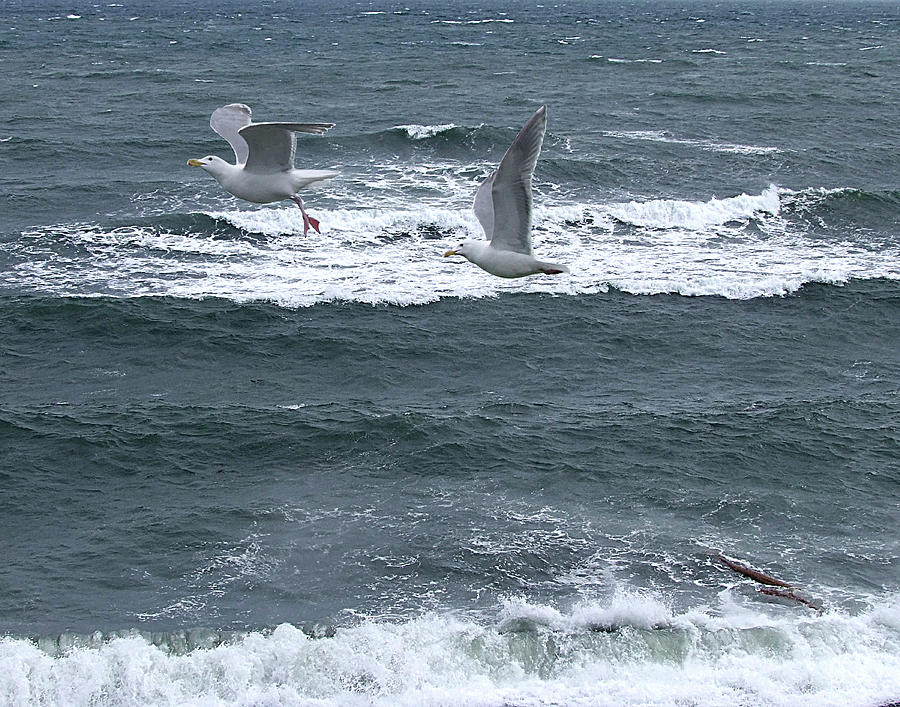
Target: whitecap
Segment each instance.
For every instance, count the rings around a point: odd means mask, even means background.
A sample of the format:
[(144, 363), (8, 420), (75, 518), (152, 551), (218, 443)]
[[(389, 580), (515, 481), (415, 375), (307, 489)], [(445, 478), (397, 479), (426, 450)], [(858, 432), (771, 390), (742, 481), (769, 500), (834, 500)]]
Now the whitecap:
[(641, 131), (602, 131), (605, 136), (636, 140), (643, 140), (693, 146), (710, 151), (751, 155), (781, 153), (780, 149), (773, 146), (762, 146), (733, 143), (723, 143), (705, 140), (675, 137), (663, 131), (655, 130), (645, 130)]
[[(606, 60), (611, 63), (649, 63), (658, 64), (663, 63), (664, 60), (647, 58), (635, 59), (614, 58), (610, 57)], [(599, 55), (593, 55), (589, 58), (603, 58)]]
[(722, 594), (714, 604), (673, 611), (664, 596), (622, 588), (607, 600), (587, 598), (568, 610), (525, 596), (505, 600), (494, 617), (479, 618), (451, 612), (432, 612), (400, 621), (365, 619), (333, 629), (282, 624), (272, 630), (230, 634), (211, 631), (173, 632), (171, 639), (137, 631), (79, 636), (69, 634), (38, 643), (6, 636), (0, 640), (0, 692), (13, 704), (28, 704), (35, 694), (53, 695), (58, 703), (221, 705), (225, 704), (332, 705), (476, 705), (494, 707), (509, 704), (623, 706), (654, 704), (811, 706), (825, 704), (883, 704), (900, 694), (900, 635), (889, 611), (875, 605), (856, 615), (834, 611), (818, 616)]
[(221, 297), (239, 302), (272, 301), (291, 308), (337, 300), (401, 305), (422, 304), (449, 297), (480, 298), (512, 293), (587, 295), (605, 292), (609, 287), (636, 294), (677, 293), (690, 296), (711, 295), (741, 299), (789, 294), (814, 281), (839, 285), (855, 278), (900, 278), (900, 247), (883, 241), (866, 246), (848, 239), (828, 240), (808, 235), (806, 225), (796, 217), (829, 197), (811, 189), (800, 193), (771, 186), (760, 193), (694, 200), (658, 199), (612, 203), (550, 203), (538, 197), (534, 211), (535, 252), (540, 258), (567, 263), (572, 275), (506, 280), (490, 276), (470, 264), (443, 258), (443, 252), (464, 237), (484, 237), (468, 203), (455, 208), (316, 209), (324, 231), (303, 236), (300, 210), (279, 207), (209, 211), (210, 224), (197, 233), (148, 224), (113, 228), (90, 224), (69, 224), (31, 229), (0, 245), (12, 264), (0, 274), (0, 288), (73, 296), (166, 296), (190, 298)]
[(759, 195), (742, 194), (738, 196), (723, 199), (713, 198), (708, 201), (658, 200), (640, 202), (631, 201), (627, 204), (614, 207), (609, 210), (614, 217), (624, 222), (639, 226), (664, 229), (681, 228), (697, 230), (734, 221), (745, 220), (760, 212), (777, 215), (780, 209), (780, 203), (777, 187), (771, 186)]
[(440, 133), (445, 132), (457, 127), (454, 123), (448, 123), (447, 124), (429, 125), (424, 125), (414, 124), (394, 126), (394, 129), (405, 130), (408, 136), (413, 139), (419, 140), (432, 137)]

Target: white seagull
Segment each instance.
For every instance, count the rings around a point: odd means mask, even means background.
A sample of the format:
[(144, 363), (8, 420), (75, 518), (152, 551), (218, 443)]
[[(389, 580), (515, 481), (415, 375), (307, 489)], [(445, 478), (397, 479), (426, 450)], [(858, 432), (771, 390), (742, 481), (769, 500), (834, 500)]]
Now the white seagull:
[(302, 201), (297, 192), (313, 183), (336, 176), (338, 172), (331, 170), (299, 170), (294, 168), (296, 132), (321, 134), (333, 127), (334, 123), (297, 123), (275, 122), (252, 123), (251, 110), (247, 105), (234, 103), (219, 108), (213, 112), (210, 121), (211, 128), (230, 143), (237, 162), (233, 165), (214, 155), (188, 161), (187, 165), (200, 167), (213, 176), (224, 189), (236, 197), (255, 203), (269, 203), (291, 198), (300, 208), (303, 218), (305, 235), (311, 225), (318, 233), (319, 221), (307, 215)]
[(466, 239), (443, 256), (460, 255), (493, 275), (508, 278), (515, 278), (539, 273), (554, 274), (569, 272), (565, 265), (539, 261), (532, 255), (531, 234), (532, 192), (531, 180), (546, 128), (546, 107), (542, 106), (530, 118), (506, 152), (498, 168), (487, 177), (476, 192), (473, 209), (484, 231), (487, 240)]

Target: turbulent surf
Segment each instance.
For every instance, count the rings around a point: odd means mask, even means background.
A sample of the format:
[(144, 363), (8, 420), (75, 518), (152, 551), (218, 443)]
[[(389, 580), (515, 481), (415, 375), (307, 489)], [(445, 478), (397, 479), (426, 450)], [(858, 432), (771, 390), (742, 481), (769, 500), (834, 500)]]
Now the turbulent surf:
[[(898, 14), (887, 3), (646, 4), (616, 7), (573, 2), (486, 8), (462, 2), (397, 5), (182, 3), (177, 9), (143, 1), (76, 8), (11, 0), (0, 9), (1, 80), (8, 105), (0, 136), (0, 497), (0, 702), (12, 705), (847, 705), (875, 707), (900, 701), (900, 582), (896, 525), (900, 370), (900, 188), (897, 180)], [(333, 121), (335, 128), (301, 144), (303, 166), (341, 174), (302, 196), (323, 227), (304, 236), (299, 208), (239, 202), (184, 164), (187, 158), (230, 151), (207, 125), (215, 107), (246, 102), (267, 119)], [(471, 199), (530, 115), (545, 103), (549, 122), (533, 181), (535, 257), (568, 265), (571, 273), (507, 281), (441, 257), (463, 239), (482, 237)]]

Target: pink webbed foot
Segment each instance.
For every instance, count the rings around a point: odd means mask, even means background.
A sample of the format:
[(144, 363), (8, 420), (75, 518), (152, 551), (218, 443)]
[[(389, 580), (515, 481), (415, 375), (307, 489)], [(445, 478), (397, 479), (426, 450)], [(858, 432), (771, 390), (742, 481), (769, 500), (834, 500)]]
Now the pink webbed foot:
[(319, 227), (320, 223), (317, 219), (310, 217), (306, 212), (302, 200), (299, 196), (295, 195), (291, 199), (299, 206), (303, 218), (304, 228), (304, 235), (307, 235), (310, 225), (317, 233), (321, 233)]

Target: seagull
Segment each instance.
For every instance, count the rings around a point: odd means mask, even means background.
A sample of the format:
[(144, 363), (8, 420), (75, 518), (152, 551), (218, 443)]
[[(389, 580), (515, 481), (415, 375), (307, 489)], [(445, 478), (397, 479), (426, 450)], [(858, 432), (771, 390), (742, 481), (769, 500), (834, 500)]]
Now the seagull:
[(493, 275), (508, 278), (517, 278), (539, 273), (554, 274), (569, 272), (566, 266), (537, 260), (532, 254), (531, 235), (532, 194), (531, 180), (546, 128), (546, 107), (542, 106), (532, 116), (519, 133), (503, 157), (498, 168), (485, 179), (476, 192), (473, 210), (484, 231), (487, 240), (466, 239), (443, 256), (460, 255)]
[(294, 161), (297, 132), (321, 134), (333, 127), (334, 123), (298, 123), (272, 122), (252, 123), (251, 110), (246, 104), (234, 103), (219, 108), (213, 112), (210, 121), (211, 128), (228, 142), (234, 151), (236, 161), (233, 165), (216, 156), (188, 160), (187, 165), (200, 167), (213, 176), (226, 191), (239, 198), (256, 203), (269, 203), (287, 199), (293, 200), (300, 208), (303, 218), (305, 236), (311, 226), (319, 233), (319, 221), (307, 215), (302, 200), (296, 193), (313, 183), (334, 177), (339, 173), (332, 170), (299, 170), (294, 168)]

